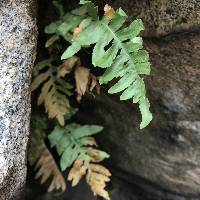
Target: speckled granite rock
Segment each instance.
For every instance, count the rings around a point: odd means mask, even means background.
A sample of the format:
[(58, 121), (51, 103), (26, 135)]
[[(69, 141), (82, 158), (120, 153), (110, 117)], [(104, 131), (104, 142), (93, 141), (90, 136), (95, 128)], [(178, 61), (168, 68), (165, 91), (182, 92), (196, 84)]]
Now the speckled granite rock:
[(169, 34), (173, 32), (187, 31), (191, 31), (193, 29), (200, 27), (200, 1), (198, 0), (141, 0), (113, 0), (113, 5), (117, 7), (121, 7), (127, 12), (131, 19), (138, 18), (142, 18), (145, 24), (146, 30), (144, 33), (145, 36), (150, 37), (158, 37)]
[(35, 58), (36, 40), (36, 26), (35, 13), (33, 12), (34, 0), (0, 0), (0, 200), (7, 200), (18, 194), (23, 185), (26, 177), (26, 149), (29, 132), (29, 117), (31, 108), (30, 105), (30, 96), (29, 87), (33, 63)]

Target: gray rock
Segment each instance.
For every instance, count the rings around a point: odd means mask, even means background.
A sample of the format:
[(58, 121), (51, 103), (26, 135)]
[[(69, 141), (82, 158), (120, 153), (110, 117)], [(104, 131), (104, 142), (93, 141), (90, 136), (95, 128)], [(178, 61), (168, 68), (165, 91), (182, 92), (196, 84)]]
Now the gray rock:
[(145, 24), (146, 30), (144, 33), (145, 36), (150, 37), (159, 37), (173, 32), (177, 32), (195, 29), (200, 26), (200, 1), (198, 0), (150, 0), (152, 1), (146, 0), (115, 0), (113, 4), (116, 8), (121, 7), (127, 12), (131, 20), (135, 18), (142, 18)]
[[(109, 96), (103, 92), (101, 95), (84, 102), (78, 120), (82, 122), (103, 124), (105, 128), (104, 134), (98, 136), (101, 143), (102, 148), (111, 154), (110, 165), (119, 170), (124, 171), (118, 176), (133, 184), (138, 184), (138, 180), (133, 178), (135, 175), (145, 180), (149, 183), (170, 192), (185, 196), (198, 196), (200, 193), (200, 135), (199, 127), (200, 123), (200, 71), (199, 67), (200, 51), (200, 36), (198, 32), (189, 34), (180, 34), (176, 36), (167, 37), (161, 40), (150, 40), (146, 41), (146, 45), (151, 53), (152, 65), (152, 75), (146, 81), (148, 94), (152, 106), (151, 109), (154, 115), (154, 119), (150, 125), (145, 130), (139, 130), (140, 115), (137, 108), (130, 102), (119, 102), (119, 96)], [(163, 192), (163, 200), (166, 196)]]
[(36, 43), (36, 29), (35, 8), (32, 7), (36, 5), (35, 4), (34, 0), (0, 0), (0, 200), (7, 200), (17, 195), (17, 194), (21, 189), (24, 184), (26, 176), (26, 150), (29, 131), (29, 118), (31, 109), (30, 104), (30, 93), (29, 89), (31, 74), (31, 72), (35, 57)]

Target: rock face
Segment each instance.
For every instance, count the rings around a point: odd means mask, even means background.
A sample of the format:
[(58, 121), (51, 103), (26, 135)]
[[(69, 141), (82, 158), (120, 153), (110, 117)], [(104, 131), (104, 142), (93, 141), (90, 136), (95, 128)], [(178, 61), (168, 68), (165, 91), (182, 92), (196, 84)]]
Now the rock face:
[(150, 1), (146, 0), (116, 0), (114, 4), (112, 4), (118, 8), (120, 6), (127, 12), (131, 19), (140, 18), (144, 21), (146, 30), (143, 34), (147, 37), (158, 37), (166, 35), (174, 32), (189, 31), (194, 29), (198, 29), (200, 22), (200, 4), (199, 0), (154, 0)]
[(29, 132), (30, 100), (29, 83), (30, 85), (31, 71), (35, 57), (36, 41), (36, 26), (34, 0), (1, 0), (0, 3), (0, 200), (7, 200), (17, 195), (24, 184), (26, 176), (26, 149)]
[(198, 33), (186, 34), (166, 38), (161, 41), (148, 41), (147, 46), (151, 52), (152, 66), (152, 75), (146, 82), (152, 106), (151, 110), (154, 114), (154, 119), (149, 127), (143, 130), (139, 130), (139, 114), (135, 110), (135, 106), (129, 102), (123, 103), (119, 102), (118, 97), (113, 97), (103, 94), (88, 102), (83, 105), (81, 121), (87, 118), (89, 122), (102, 124), (106, 127), (104, 133), (101, 139), (102, 145), (111, 155), (110, 163), (113, 167), (125, 171), (119, 175), (129, 182), (135, 184), (134, 178), (124, 174), (136, 175), (164, 189), (181, 195), (192, 196), (198, 196), (200, 192), (199, 186), (200, 182), (200, 132), (199, 128), (200, 124), (200, 71), (199, 67), (200, 49), (200, 38)]

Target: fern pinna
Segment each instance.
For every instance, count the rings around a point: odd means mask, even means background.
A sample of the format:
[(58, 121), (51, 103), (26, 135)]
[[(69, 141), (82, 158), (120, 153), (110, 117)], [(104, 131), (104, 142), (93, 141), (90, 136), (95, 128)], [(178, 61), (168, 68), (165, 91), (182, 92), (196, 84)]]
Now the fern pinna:
[[(88, 16), (86, 25), (82, 27), (82, 31), (72, 40), (72, 44), (62, 55), (61, 59), (66, 59), (71, 57), (79, 51), (82, 47), (86, 47), (95, 44), (92, 55), (92, 61), (93, 65), (103, 68), (108, 68), (100, 79), (100, 84), (106, 83), (115, 78), (119, 78), (118, 82), (110, 88), (108, 92), (112, 94), (115, 93), (122, 92), (120, 99), (123, 100), (132, 99), (133, 103), (139, 103), (139, 107), (142, 115), (142, 121), (140, 125), (140, 129), (146, 127), (152, 119), (152, 115), (149, 109), (150, 105), (146, 95), (145, 85), (143, 79), (140, 75), (150, 75), (150, 65), (148, 52), (143, 49), (143, 45), (142, 38), (137, 35), (144, 29), (143, 22), (139, 19), (132, 22), (128, 28), (122, 28), (127, 16), (122, 9), (118, 9), (111, 18), (107, 13), (102, 19), (98, 19)], [(88, 1), (82, 1), (83, 4), (92, 4)]]

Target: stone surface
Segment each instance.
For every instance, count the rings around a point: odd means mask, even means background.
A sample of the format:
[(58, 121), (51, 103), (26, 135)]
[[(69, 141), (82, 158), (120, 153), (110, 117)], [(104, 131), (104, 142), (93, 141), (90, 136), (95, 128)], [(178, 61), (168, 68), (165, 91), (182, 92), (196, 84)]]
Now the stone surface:
[(31, 109), (30, 106), (30, 94), (29, 87), (33, 63), (35, 58), (36, 40), (36, 26), (34, 0), (0, 0), (0, 200), (6, 200), (10, 199), (20, 191), (25, 181), (26, 175), (26, 149), (29, 132), (29, 117)]
[(148, 37), (158, 37), (169, 34), (173, 32), (190, 31), (199, 27), (200, 25), (200, 0), (150, 0), (152, 1), (146, 0), (115, 0), (113, 4), (116, 8), (121, 7), (127, 12), (131, 20), (135, 18), (140, 18), (144, 21), (146, 29), (144, 35)]
[(139, 130), (140, 115), (137, 108), (130, 102), (120, 102), (118, 96), (109, 96), (104, 93), (94, 99), (91, 98), (89, 101), (85, 101), (80, 110), (79, 121), (83, 123), (97, 123), (105, 125), (104, 135), (98, 137), (103, 149), (111, 154), (110, 165), (120, 171), (124, 171), (118, 176), (133, 184), (137, 184), (138, 180), (133, 177), (135, 175), (147, 181), (146, 182), (164, 189), (170, 192), (179, 194), (183, 196), (196, 196), (200, 195), (200, 131), (200, 70), (199, 66), (200, 52), (200, 37), (199, 32), (188, 34), (180, 34), (173, 36), (167, 37), (161, 40), (150, 40), (146, 41), (146, 45), (151, 53), (152, 67), (152, 75), (146, 81), (148, 92), (152, 106), (151, 109), (154, 115), (154, 119), (148, 128), (143, 130)]

